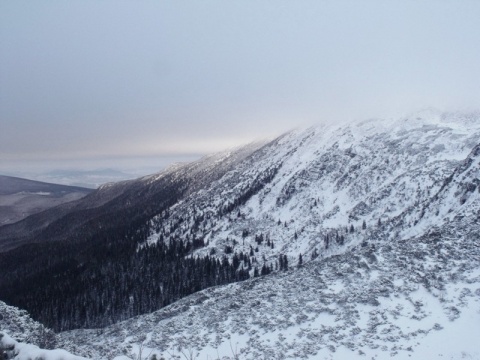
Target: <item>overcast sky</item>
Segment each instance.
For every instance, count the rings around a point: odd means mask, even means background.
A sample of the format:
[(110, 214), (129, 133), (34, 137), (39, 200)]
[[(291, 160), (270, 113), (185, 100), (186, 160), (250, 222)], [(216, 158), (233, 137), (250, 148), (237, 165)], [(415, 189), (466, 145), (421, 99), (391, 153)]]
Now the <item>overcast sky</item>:
[(0, 173), (21, 164), (95, 164), (106, 158), (113, 163), (130, 158), (173, 158), (216, 151), (283, 132), (291, 128), (316, 123), (394, 115), (425, 107), (435, 107), (441, 110), (478, 109), (480, 94), (480, 1), (456, 0), (306, 1), (257, 0), (219, 1), (106, 1), (33, 1), (0, 1)]

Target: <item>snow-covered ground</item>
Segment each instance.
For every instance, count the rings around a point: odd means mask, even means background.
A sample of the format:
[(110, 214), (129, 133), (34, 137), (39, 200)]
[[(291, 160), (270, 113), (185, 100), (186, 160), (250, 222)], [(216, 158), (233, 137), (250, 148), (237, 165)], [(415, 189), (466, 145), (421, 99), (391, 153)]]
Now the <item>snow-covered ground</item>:
[(240, 359), (349, 359), (353, 358), (382, 359), (389, 357), (401, 359), (480, 359), (478, 340), (480, 333), (480, 247), (478, 241), (479, 225), (470, 226), (471, 217), (447, 225), (435, 232), (421, 237), (395, 241), (386, 240), (378, 233), (367, 234), (368, 242), (339, 255), (313, 261), (298, 269), (282, 272), (236, 284), (204, 290), (159, 311), (98, 330), (76, 330), (59, 334), (59, 345), (74, 352), (97, 359), (109, 359), (115, 355), (124, 354), (134, 358), (142, 346), (143, 354), (155, 354), (159, 357), (182, 359), (184, 354), (194, 354), (197, 359), (235, 358), (236, 353)]
[(23, 360), (86, 360), (86, 358), (73, 355), (64, 350), (60, 349), (49, 350), (41, 349), (38, 346), (26, 343), (18, 342), (5, 333), (0, 331), (0, 353), (4, 359)]

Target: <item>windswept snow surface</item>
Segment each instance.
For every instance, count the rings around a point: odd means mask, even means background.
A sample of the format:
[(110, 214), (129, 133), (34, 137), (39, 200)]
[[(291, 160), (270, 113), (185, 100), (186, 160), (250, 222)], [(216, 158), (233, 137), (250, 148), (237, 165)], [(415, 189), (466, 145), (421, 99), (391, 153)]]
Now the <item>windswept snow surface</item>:
[[(151, 314), (143, 315), (103, 329), (70, 331), (58, 335), (59, 344), (68, 350), (94, 359), (110, 359), (116, 356), (138, 357), (139, 353), (172, 359), (386, 359), (480, 359), (480, 177), (480, 114), (446, 113), (428, 110), (399, 119), (365, 121), (344, 126), (322, 126), (287, 134), (253, 152), (219, 179), (195, 190), (165, 212), (152, 219), (149, 243), (171, 239), (204, 239), (208, 246), (197, 250), (194, 255), (233, 256), (237, 252), (249, 253), (254, 248), (254, 266), (268, 265), (275, 269), (279, 254), (288, 255), (290, 269), (240, 283), (204, 290)], [(215, 156), (196, 167), (215, 172)], [(262, 234), (275, 245), (255, 242), (255, 236)], [(303, 255), (304, 265), (297, 268), (299, 254)], [(226, 254), (226, 245), (233, 247), (233, 254)], [(345, 238), (345, 243), (337, 242), (337, 234)], [(228, 154), (217, 158), (228, 160)]]

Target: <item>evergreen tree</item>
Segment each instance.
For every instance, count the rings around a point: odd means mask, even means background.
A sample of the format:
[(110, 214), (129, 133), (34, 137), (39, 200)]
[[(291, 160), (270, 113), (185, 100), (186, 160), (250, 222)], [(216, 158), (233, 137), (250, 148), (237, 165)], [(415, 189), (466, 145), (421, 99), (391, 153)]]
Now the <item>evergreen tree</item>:
[(262, 276), (267, 275), (270, 273), (270, 268), (265, 264), (267, 263), (264, 263), (261, 270), (261, 274)]

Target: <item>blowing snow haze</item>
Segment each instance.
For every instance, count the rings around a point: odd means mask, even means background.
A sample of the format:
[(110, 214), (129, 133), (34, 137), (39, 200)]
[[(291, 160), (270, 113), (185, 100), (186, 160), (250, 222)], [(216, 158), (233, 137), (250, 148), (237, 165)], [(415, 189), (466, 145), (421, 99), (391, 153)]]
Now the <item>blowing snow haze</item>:
[(123, 1), (41, 2), (3, 1), (0, 6), (0, 172), (10, 174), (36, 166), (39, 170), (51, 170), (73, 164), (82, 169), (103, 168), (135, 168), (137, 159), (147, 157), (174, 158), (210, 153), (265, 137), (272, 137), (296, 127), (311, 124), (398, 115), (428, 106), (446, 110), (469, 110), (478, 106), (480, 64), (480, 3), (476, 1), (433, 1), (411, 2), (381, 1), (274, 1), (131, 2)]

